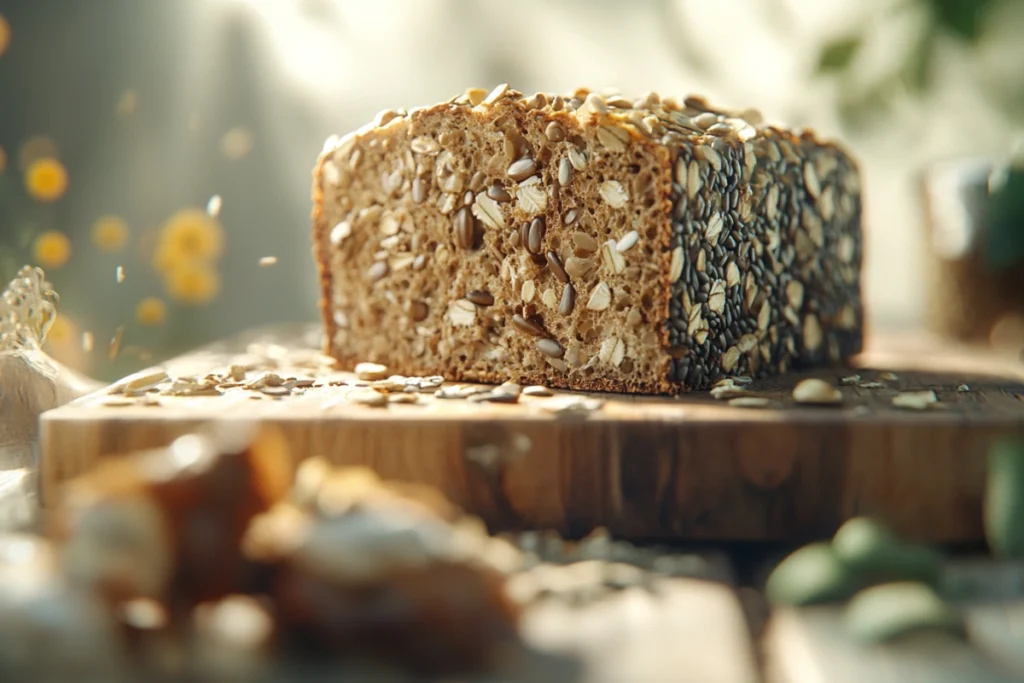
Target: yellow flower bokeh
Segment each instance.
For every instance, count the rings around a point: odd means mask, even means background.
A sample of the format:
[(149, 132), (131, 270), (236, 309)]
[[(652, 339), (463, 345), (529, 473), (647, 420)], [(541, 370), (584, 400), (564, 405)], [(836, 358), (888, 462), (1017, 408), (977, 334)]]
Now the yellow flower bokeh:
[(10, 41), (11, 31), (9, 23), (4, 17), (3, 15), (0, 15), (0, 55), (3, 55), (9, 45)]
[(176, 264), (166, 275), (165, 284), (168, 295), (172, 298), (183, 303), (198, 305), (209, 303), (218, 295), (220, 288), (220, 282), (219, 275), (215, 269), (207, 264), (198, 262)]
[(61, 198), (67, 189), (68, 178), (66, 169), (59, 161), (51, 157), (44, 157), (33, 161), (26, 170), (25, 179), (26, 189), (33, 198), (41, 202), (53, 202)]
[(165, 274), (183, 264), (190, 264), (209, 261), (218, 258), (222, 252), (224, 239), (223, 230), (219, 222), (211, 217), (203, 210), (191, 208), (181, 210), (169, 218), (162, 228), (159, 240), (154, 255), (153, 264), (156, 269)]
[(99, 249), (106, 252), (119, 252), (126, 246), (129, 236), (129, 229), (127, 223), (117, 216), (109, 215), (99, 218), (92, 226), (92, 242)]
[(39, 265), (51, 269), (59, 268), (65, 265), (71, 257), (71, 244), (69, 238), (63, 233), (59, 231), (48, 231), (41, 234), (35, 239), (33, 247), (34, 260)]
[(137, 306), (136, 311), (136, 317), (139, 323), (148, 326), (157, 326), (163, 324), (166, 319), (166, 305), (162, 299), (155, 297), (148, 297), (141, 300)]

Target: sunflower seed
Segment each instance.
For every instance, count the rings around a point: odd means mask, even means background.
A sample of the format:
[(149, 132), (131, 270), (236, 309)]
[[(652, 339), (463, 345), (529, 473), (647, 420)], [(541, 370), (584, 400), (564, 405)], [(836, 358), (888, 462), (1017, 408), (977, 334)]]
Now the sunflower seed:
[(808, 162), (803, 165), (803, 175), (806, 189), (809, 195), (816, 200), (821, 196), (821, 188), (819, 179), (813, 163)]
[(524, 303), (530, 303), (535, 296), (536, 288), (535, 282), (531, 279), (529, 279), (525, 281), (524, 280), (521, 291), (521, 298)]
[(508, 168), (507, 173), (508, 177), (517, 183), (527, 179), (535, 174), (537, 170), (536, 164), (533, 159), (526, 157), (513, 162)]
[(525, 242), (527, 250), (530, 254), (538, 255), (542, 253), (544, 239), (546, 232), (546, 220), (541, 216), (532, 220), (529, 224), (526, 233), (526, 238)]
[(472, 213), (468, 207), (461, 208), (456, 214), (453, 223), (453, 227), (456, 243), (463, 249), (472, 249), (476, 239), (476, 222), (473, 216), (477, 205), (475, 203)]
[(840, 380), (840, 384), (846, 386), (856, 385), (860, 382), (861, 378), (859, 375), (852, 375), (850, 376), (842, 377)]
[(441, 147), (438, 142), (429, 136), (420, 136), (413, 139), (410, 144), (412, 151), (421, 154), (432, 156), (437, 154), (441, 151)]
[(504, 83), (497, 86), (482, 100), (480, 104), (487, 106), (493, 105), (495, 103), (505, 95), (509, 88), (508, 83)]
[(560, 186), (566, 186), (570, 182), (572, 171), (572, 165), (568, 158), (562, 158), (560, 162), (559, 162), (557, 179)]
[(493, 184), (486, 189), (486, 196), (494, 201), (503, 203), (512, 201), (512, 197), (500, 184)]
[(512, 316), (512, 324), (520, 331), (533, 336), (544, 336), (546, 333), (542, 327), (534, 322), (517, 314)]
[(481, 290), (475, 290), (468, 293), (467, 292), (466, 299), (478, 306), (485, 307), (493, 305), (495, 301), (493, 296), (489, 292)]
[(570, 315), (574, 309), (576, 297), (575, 290), (571, 283), (567, 283), (564, 287), (561, 299), (559, 305), (559, 313), (566, 316)]
[(367, 381), (375, 381), (385, 379), (388, 375), (388, 369), (385, 365), (367, 362), (363, 362), (356, 365), (354, 370), (359, 380)]
[(386, 276), (389, 271), (389, 266), (387, 262), (383, 261), (380, 261), (373, 264), (366, 272), (367, 279), (371, 282), (377, 282)]
[(733, 407), (748, 408), (764, 408), (773, 406), (773, 401), (765, 397), (749, 396), (742, 396), (733, 398), (728, 401), (728, 405)]
[(547, 387), (539, 385), (532, 385), (523, 388), (522, 395), (536, 397), (548, 397), (553, 396), (554, 392)]
[(340, 245), (351, 233), (351, 224), (347, 221), (338, 222), (331, 231), (329, 238), (332, 244), (336, 246)]
[(619, 253), (625, 253), (631, 249), (632, 247), (636, 245), (639, 239), (639, 233), (635, 230), (631, 230), (621, 237), (617, 242), (614, 249)]
[(556, 252), (552, 251), (548, 251), (545, 256), (549, 269), (556, 278), (563, 283), (568, 283), (570, 279), (563, 266), (560, 258)]
[(535, 345), (538, 351), (551, 358), (562, 358), (564, 354), (564, 348), (556, 341), (549, 338), (542, 339), (538, 339)]

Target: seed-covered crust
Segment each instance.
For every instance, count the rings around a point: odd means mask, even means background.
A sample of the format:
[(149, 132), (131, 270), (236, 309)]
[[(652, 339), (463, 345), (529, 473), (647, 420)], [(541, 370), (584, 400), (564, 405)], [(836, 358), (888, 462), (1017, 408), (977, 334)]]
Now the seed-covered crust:
[(861, 237), (859, 181), (855, 164), (839, 146), (762, 124), (756, 111), (733, 112), (711, 107), (701, 98), (663, 99), (654, 93), (636, 101), (579, 90), (571, 96), (522, 95), (502, 85), (490, 93), (474, 89), (446, 103), (409, 112), (383, 111), (372, 124), (326, 145), (314, 170), (314, 250), (320, 273), (328, 353), (347, 366), (372, 360), (403, 374), (443, 374), (450, 379), (493, 382), (508, 380), (576, 389), (659, 393), (706, 387), (720, 375), (765, 375), (797, 366), (839, 361), (861, 350), (862, 317), (860, 286)]

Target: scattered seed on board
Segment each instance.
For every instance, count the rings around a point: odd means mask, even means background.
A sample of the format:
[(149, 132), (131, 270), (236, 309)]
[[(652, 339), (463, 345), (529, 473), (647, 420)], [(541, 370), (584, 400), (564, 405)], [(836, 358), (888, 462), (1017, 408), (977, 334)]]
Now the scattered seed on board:
[(378, 407), (387, 406), (389, 399), (388, 395), (369, 388), (358, 388), (348, 393), (346, 397), (349, 402), (374, 407)]
[(858, 387), (864, 389), (883, 389), (887, 386), (883, 383), (875, 381), (869, 381), (858, 384)]
[(546, 386), (538, 385), (532, 385), (523, 388), (522, 393), (524, 396), (541, 397), (549, 397), (554, 395), (554, 392)]
[(728, 405), (735, 407), (746, 408), (761, 408), (773, 406), (773, 401), (765, 397), (751, 396), (740, 396), (729, 399)]
[(717, 400), (728, 400), (743, 397), (749, 397), (753, 394), (749, 390), (731, 383), (714, 387), (710, 391), (711, 396)]
[(835, 405), (842, 402), (842, 393), (835, 387), (821, 379), (809, 378), (798, 383), (793, 390), (792, 395), (796, 403), (818, 405)]
[(957, 391), (961, 393), (966, 393), (971, 391), (971, 388), (966, 384), (962, 384), (957, 387)]
[(388, 376), (388, 367), (376, 363), (364, 362), (356, 365), (355, 372), (359, 379), (365, 381), (373, 381), (386, 379)]
[(400, 404), (416, 404), (421, 402), (418, 394), (409, 392), (403, 392), (401, 393), (388, 394), (387, 399), (389, 403)]
[(898, 375), (892, 372), (883, 372), (879, 374), (879, 378), (884, 381), (894, 381), (898, 380)]
[(924, 390), (926, 391), (902, 392), (892, 398), (892, 405), (899, 408), (914, 410), (926, 410), (938, 403), (938, 398), (933, 390)]
[(846, 386), (856, 385), (861, 382), (861, 377), (858, 375), (851, 375), (840, 379), (840, 384)]

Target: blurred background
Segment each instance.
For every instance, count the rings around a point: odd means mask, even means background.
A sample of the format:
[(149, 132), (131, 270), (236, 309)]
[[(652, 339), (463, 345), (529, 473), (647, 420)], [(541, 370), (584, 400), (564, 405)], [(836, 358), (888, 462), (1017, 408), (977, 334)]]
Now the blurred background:
[[(989, 197), (991, 163), (1001, 164), (1019, 143), (1024, 115), (1024, 3), (1017, 0), (715, 0), (518, 0), (513, 3), (451, 0), (0, 0), (0, 280), (6, 283), (25, 262), (43, 266), (62, 299), (47, 346), (60, 361), (105, 380), (240, 330), (272, 322), (315, 320), (317, 291), (309, 237), (311, 168), (326, 137), (359, 127), (382, 109), (434, 104), (473, 86), (489, 88), (503, 81), (524, 92), (616, 87), (626, 93), (701, 94), (722, 105), (759, 108), (768, 119), (842, 139), (862, 163), (867, 238), (865, 288), (873, 327), (923, 327), (936, 309), (975, 310), (971, 299), (1023, 296), (1024, 226), (1019, 173), (1002, 171), (1002, 280), (961, 296), (987, 269), (948, 268), (976, 246), (967, 236), (977, 213), (963, 196)], [(1012, 303), (996, 307), (993, 319), (959, 315), (955, 334), (988, 336), (997, 317), (1018, 333), (1024, 326)], [(922, 193), (921, 179), (927, 169), (938, 169), (932, 197)]]

